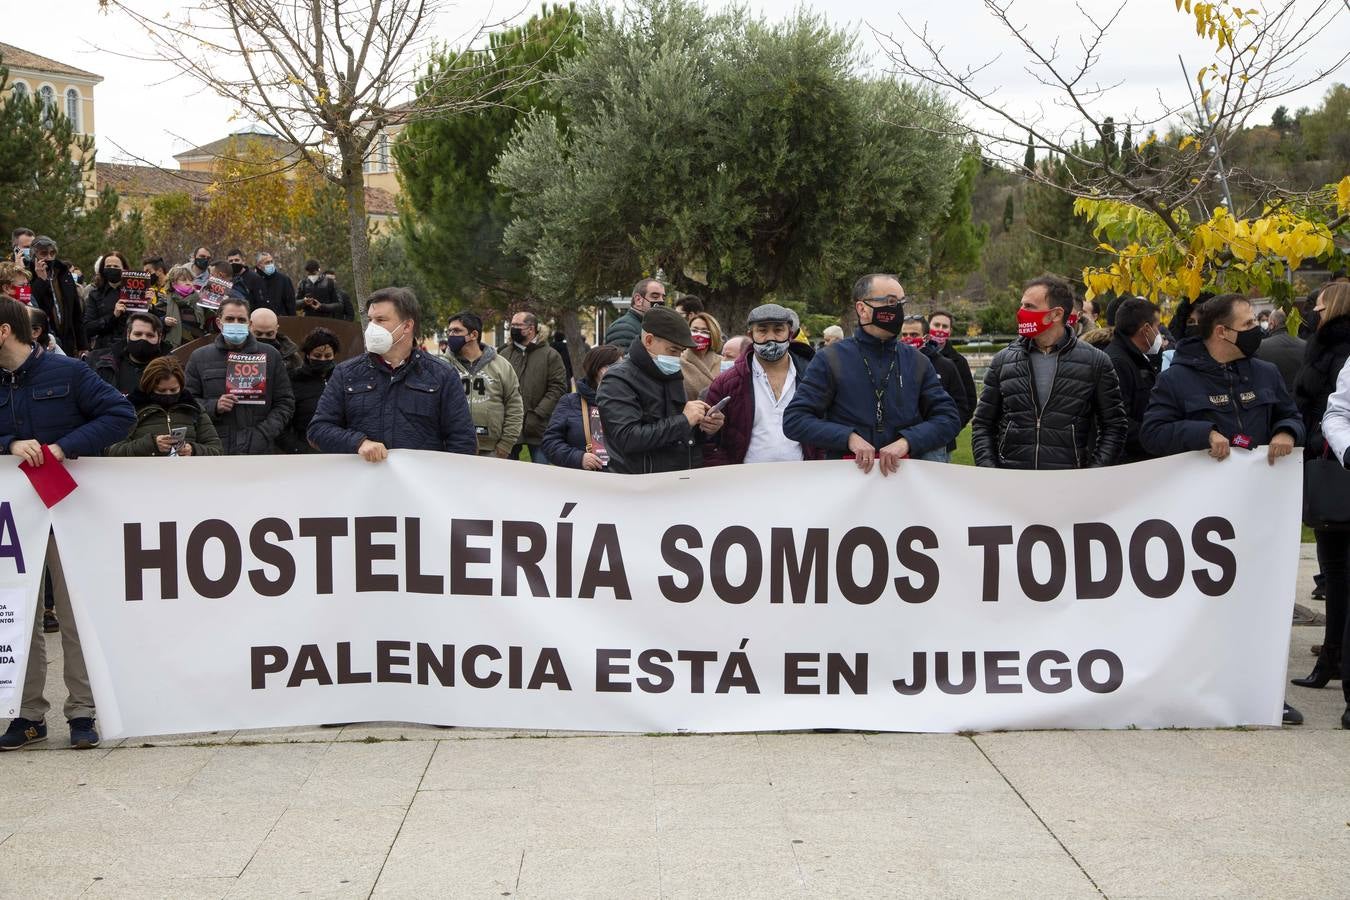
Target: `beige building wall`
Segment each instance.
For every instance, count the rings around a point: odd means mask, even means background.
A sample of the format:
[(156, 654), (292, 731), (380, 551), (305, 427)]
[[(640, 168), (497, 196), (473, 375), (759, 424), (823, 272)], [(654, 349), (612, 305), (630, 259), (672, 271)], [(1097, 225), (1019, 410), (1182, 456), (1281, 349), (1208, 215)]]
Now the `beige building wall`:
[[(20, 86), (30, 96), (41, 96), (44, 90), (50, 88), (56, 108), (63, 114), (74, 120), (76, 133), (92, 137), (96, 132), (94, 89), (100, 79), (90, 78), (78, 78), (72, 75), (58, 74), (7, 64), (9, 71), (9, 89), (13, 91)], [(92, 170), (85, 175), (86, 193), (91, 195), (97, 192), (96, 175)], [(82, 162), (82, 154), (75, 152), (72, 157)]]

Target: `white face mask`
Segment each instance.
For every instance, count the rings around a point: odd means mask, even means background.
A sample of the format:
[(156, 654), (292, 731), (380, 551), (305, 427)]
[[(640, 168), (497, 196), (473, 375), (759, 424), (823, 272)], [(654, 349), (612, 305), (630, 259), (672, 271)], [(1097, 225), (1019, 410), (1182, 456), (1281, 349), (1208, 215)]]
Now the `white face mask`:
[(307, 276), (309, 281), (312, 283), (316, 283), (321, 277), (317, 274), (311, 274)]
[(365, 346), (368, 351), (382, 356), (388, 353), (396, 342), (391, 332), (376, 323), (372, 322), (367, 325), (364, 335)]
[(1147, 355), (1156, 355), (1161, 351), (1163, 343), (1163, 336), (1160, 330), (1155, 333), (1155, 337), (1152, 342), (1148, 351), (1147, 350)]
[(720, 363), (720, 371), (725, 371), (732, 368), (735, 364), (735, 360), (725, 359)]

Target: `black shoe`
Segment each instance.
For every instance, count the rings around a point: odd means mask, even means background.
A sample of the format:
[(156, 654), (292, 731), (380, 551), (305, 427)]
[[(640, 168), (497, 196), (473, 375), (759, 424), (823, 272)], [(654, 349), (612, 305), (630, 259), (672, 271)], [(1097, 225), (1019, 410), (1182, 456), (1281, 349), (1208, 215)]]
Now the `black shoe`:
[(1284, 725), (1302, 725), (1304, 721), (1303, 715), (1296, 709), (1285, 702), (1283, 712), (1283, 718), (1282, 720)]
[(77, 749), (88, 749), (98, 746), (100, 739), (94, 723), (94, 719), (90, 717), (82, 717), (69, 720), (70, 734), (70, 745)]
[(29, 720), (22, 718), (14, 718), (11, 722), (3, 736), (0, 736), (0, 751), (16, 750), (28, 744), (47, 740), (47, 728), (42, 720)]
[(1333, 663), (1324, 658), (1319, 657), (1311, 673), (1307, 677), (1291, 679), (1291, 684), (1302, 687), (1317, 689), (1325, 688), (1330, 680), (1340, 680), (1339, 667), (1339, 662)]
[(1325, 601), (1326, 597), (1325, 586), (1319, 584), (1314, 587), (1311, 593), (1311, 598), (1315, 600), (1320, 600)]
[(1348, 706), (1341, 718), (1341, 727), (1344, 729), (1350, 730), (1350, 706)]
[(43, 629), (44, 633), (56, 633), (60, 631), (60, 625), (58, 620), (54, 613), (50, 611), (44, 611), (43, 622)]

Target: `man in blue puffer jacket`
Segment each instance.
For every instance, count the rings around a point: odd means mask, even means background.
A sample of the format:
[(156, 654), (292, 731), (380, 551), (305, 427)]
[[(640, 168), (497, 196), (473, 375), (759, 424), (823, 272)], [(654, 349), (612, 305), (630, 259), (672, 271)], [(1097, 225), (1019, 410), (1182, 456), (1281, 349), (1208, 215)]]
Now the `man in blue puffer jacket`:
[(819, 352), (811, 362), (783, 416), (783, 432), (789, 439), (824, 450), (828, 459), (852, 455), (861, 471), (868, 472), (879, 461), (883, 475), (894, 473), (903, 457), (920, 458), (934, 451), (943, 451), (961, 429), (960, 413), (923, 353), (896, 340), (904, 317), (904, 291), (895, 275), (875, 274), (861, 277), (852, 290), (859, 326), (853, 337), (838, 341)]
[[(27, 308), (12, 300), (0, 299), (0, 448), (38, 467), (44, 463), (44, 445), (57, 460), (100, 455), (109, 444), (127, 437), (135, 418), (132, 405), (82, 361), (43, 350), (31, 343), (31, 326)], [(94, 703), (61, 563), (53, 540), (48, 540), (46, 560), (51, 576), (64, 654), (64, 674), (69, 696), (63, 709), (70, 726), (70, 745), (83, 749), (98, 745)], [(35, 616), (19, 715), (0, 739), (0, 750), (12, 750), (47, 737), (44, 717), (50, 707), (43, 694), (47, 673), (46, 647), (40, 614)]]
[(381, 462), (389, 449), (420, 449), (475, 455), (478, 447), (475, 429), (458, 373), (415, 345), (421, 310), (412, 291), (405, 288), (385, 288), (372, 293), (364, 306), (369, 323), (365, 333), (366, 353), (340, 363), (329, 379), (307, 433), (310, 443), (324, 453), (358, 453), (369, 462)]

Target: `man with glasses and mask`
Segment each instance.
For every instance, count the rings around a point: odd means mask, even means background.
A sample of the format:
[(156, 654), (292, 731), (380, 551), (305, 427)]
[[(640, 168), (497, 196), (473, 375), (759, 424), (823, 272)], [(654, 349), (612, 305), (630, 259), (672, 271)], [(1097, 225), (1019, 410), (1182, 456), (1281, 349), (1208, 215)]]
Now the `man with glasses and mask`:
[(1119, 462), (1126, 463), (1147, 459), (1151, 456), (1140, 443), (1139, 432), (1160, 369), (1163, 340), (1160, 312), (1154, 304), (1142, 297), (1132, 297), (1122, 302), (1116, 310), (1113, 337), (1106, 350), (1118, 377), (1122, 402), (1129, 422), (1124, 453)]
[(868, 274), (857, 280), (852, 294), (859, 325), (853, 336), (824, 347), (810, 363), (782, 420), (786, 437), (824, 452), (826, 458), (852, 458), (865, 474), (878, 462), (883, 475), (894, 473), (902, 459), (943, 451), (961, 428), (957, 406), (943, 388), (931, 364), (921, 352), (897, 340), (904, 318), (904, 291), (894, 274)]
[[(942, 354), (941, 347), (927, 337), (927, 323), (922, 315), (906, 315), (902, 324), (900, 338), (902, 342), (921, 351), (933, 367), (944, 389), (956, 404), (963, 427), (973, 413), (975, 397), (967, 394), (956, 366)], [(954, 438), (947, 446), (944, 452), (933, 451), (927, 458), (931, 461), (949, 462), (951, 453), (956, 449), (956, 442)]]
[(972, 449), (977, 466), (1030, 470), (1058, 470), (1105, 466), (1115, 464), (1124, 448), (1128, 428), (1117, 376), (1108, 355), (1077, 338), (1066, 324), (1074, 306), (1074, 294), (1067, 280), (1048, 274), (1026, 284), (1018, 313), (1019, 339), (995, 355), (987, 372), (972, 424)]
[[(1290, 454), (1305, 438), (1304, 422), (1275, 365), (1255, 357), (1264, 336), (1249, 300), (1235, 293), (1209, 299), (1200, 309), (1194, 333), (1181, 342), (1168, 369), (1159, 376), (1140, 428), (1141, 444), (1155, 457), (1205, 449), (1219, 463), (1235, 452), (1255, 452), (1262, 446), (1271, 465)], [(1283, 716), (1284, 724), (1302, 725), (1303, 715), (1286, 703)]]
[(605, 333), (604, 343), (614, 345), (627, 352), (631, 343), (639, 336), (643, 329), (643, 319), (651, 308), (664, 306), (666, 301), (666, 290), (663, 284), (655, 279), (646, 278), (638, 281), (634, 286), (630, 307), (627, 312), (613, 323)]

